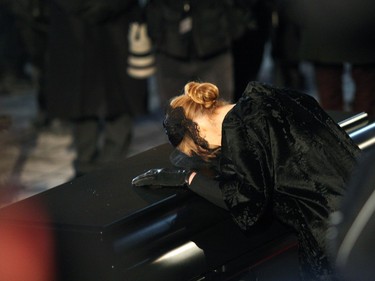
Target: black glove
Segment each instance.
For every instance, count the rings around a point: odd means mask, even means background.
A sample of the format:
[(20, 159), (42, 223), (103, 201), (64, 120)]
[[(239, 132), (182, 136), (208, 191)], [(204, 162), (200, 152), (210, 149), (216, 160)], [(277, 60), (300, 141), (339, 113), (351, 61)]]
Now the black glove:
[(136, 177), (132, 180), (132, 184), (137, 187), (142, 186), (176, 186), (174, 187), (182, 186), (186, 186), (188, 182), (188, 179), (191, 173), (190, 171), (182, 169), (164, 168), (158, 169), (151, 169), (144, 173)]

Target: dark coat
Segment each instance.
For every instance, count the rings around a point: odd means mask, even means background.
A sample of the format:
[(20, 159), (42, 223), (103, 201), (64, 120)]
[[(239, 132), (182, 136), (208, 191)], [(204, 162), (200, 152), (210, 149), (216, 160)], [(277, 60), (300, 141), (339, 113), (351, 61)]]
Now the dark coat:
[(344, 62), (361, 64), (366, 63), (375, 63), (375, 19), (374, 15), (375, 7), (375, 1), (371, 0), (332, 0), (328, 1), (320, 0), (311, 1), (289, 0), (282, 0), (281, 2), (286, 5), (291, 22), (296, 21), (300, 29), (301, 42), (300, 49), (300, 56), (302, 59), (325, 63), (340, 63)]
[[(83, 9), (85, 1), (61, 1), (63, 6), (56, 1), (51, 1), (51, 13), (50, 32), (47, 65), (46, 90), (48, 110), (52, 117), (71, 118), (92, 117), (102, 115), (109, 117), (114, 117), (124, 114), (133, 114), (144, 113), (146, 109), (146, 80), (137, 80), (129, 77), (126, 71), (128, 51), (128, 34), (129, 24), (139, 13), (137, 0), (119, 1), (96, 1), (86, 2), (90, 4), (87, 9)], [(105, 4), (121, 2), (121, 9), (117, 9)]]
[(149, 33), (153, 41), (157, 51), (169, 56), (181, 59), (186, 59), (197, 58), (202, 59), (211, 57), (230, 50), (234, 38), (238, 38), (244, 31), (250, 19), (250, 4), (244, 5), (241, 1), (225, 0), (150, 0), (147, 6), (146, 15)]
[(270, 212), (280, 220), (296, 230), (300, 244), (301, 267), (306, 280), (329, 280), (330, 268), (325, 252), (325, 237), (329, 215), (337, 209), (345, 189), (346, 182), (349, 178), (360, 151), (347, 134), (321, 109), (316, 101), (310, 96), (289, 90), (281, 90), (254, 82), (249, 84), (243, 96), (225, 118), (223, 125), (220, 169), (220, 173), (223, 177), (220, 184), (226, 204), (238, 225), (245, 231)]

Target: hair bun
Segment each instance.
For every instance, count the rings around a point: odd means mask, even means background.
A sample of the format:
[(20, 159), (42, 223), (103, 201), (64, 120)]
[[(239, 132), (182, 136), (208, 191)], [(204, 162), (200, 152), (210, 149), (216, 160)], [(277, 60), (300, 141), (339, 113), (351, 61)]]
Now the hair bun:
[(184, 90), (185, 94), (189, 96), (194, 102), (202, 105), (206, 108), (211, 108), (216, 102), (219, 96), (219, 92), (218, 87), (211, 83), (209, 83), (188, 82), (185, 86)]

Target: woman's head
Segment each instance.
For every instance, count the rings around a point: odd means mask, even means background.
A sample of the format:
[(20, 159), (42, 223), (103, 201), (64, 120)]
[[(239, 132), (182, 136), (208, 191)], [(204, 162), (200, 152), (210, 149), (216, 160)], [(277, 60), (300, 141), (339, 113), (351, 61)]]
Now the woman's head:
[(228, 103), (228, 102), (219, 99), (219, 90), (214, 84), (208, 83), (190, 82), (185, 85), (183, 94), (172, 99), (167, 110), (164, 125), (166, 132), (171, 143), (181, 151), (190, 156), (194, 155), (198, 155), (204, 159), (207, 159), (214, 156), (217, 149), (217, 147), (210, 147), (207, 141), (200, 136), (198, 124), (193, 120), (203, 116), (210, 116), (215, 113), (215, 109), (218, 107)]

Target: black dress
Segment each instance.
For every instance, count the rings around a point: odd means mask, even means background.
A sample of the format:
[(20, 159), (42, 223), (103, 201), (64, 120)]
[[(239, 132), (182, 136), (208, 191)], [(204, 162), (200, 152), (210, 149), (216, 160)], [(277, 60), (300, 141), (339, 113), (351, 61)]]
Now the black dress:
[[(289, 90), (277, 88), (251, 81), (240, 100), (225, 117), (222, 128), (222, 143), (219, 167), (219, 174), (221, 178), (218, 182), (227, 208), (231, 213), (236, 223), (246, 232), (267, 213), (271, 212), (276, 218), (295, 229), (299, 240), (299, 251), (301, 274), (303, 280), (332, 280), (332, 271), (325, 253), (325, 236), (329, 214), (338, 208), (348, 180), (360, 151), (347, 134), (325, 113), (311, 96)], [(199, 184), (199, 176), (197, 181), (191, 185), (192, 189), (204, 196), (204, 185)]]

